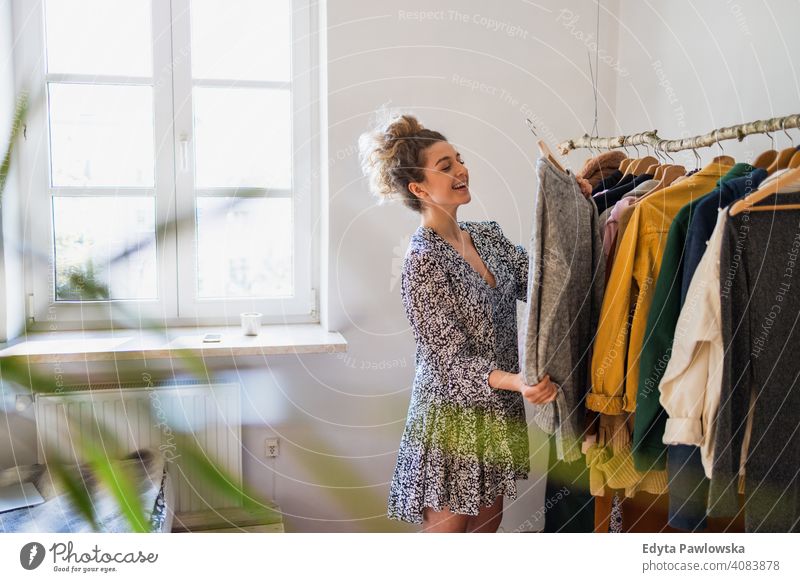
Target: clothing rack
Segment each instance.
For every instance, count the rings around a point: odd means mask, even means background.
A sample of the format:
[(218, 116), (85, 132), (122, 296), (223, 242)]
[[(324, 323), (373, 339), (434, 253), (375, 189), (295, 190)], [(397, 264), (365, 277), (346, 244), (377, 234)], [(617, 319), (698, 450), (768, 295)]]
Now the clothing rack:
[(558, 145), (561, 154), (566, 155), (573, 149), (583, 148), (604, 149), (614, 149), (640, 145), (649, 146), (658, 151), (667, 152), (672, 152), (710, 146), (722, 140), (737, 138), (741, 142), (746, 135), (767, 133), (794, 128), (800, 128), (800, 113), (787, 116), (767, 119), (716, 129), (709, 133), (687, 138), (668, 140), (661, 139), (655, 130), (623, 136), (609, 137), (591, 137), (587, 134), (579, 138), (565, 141)]

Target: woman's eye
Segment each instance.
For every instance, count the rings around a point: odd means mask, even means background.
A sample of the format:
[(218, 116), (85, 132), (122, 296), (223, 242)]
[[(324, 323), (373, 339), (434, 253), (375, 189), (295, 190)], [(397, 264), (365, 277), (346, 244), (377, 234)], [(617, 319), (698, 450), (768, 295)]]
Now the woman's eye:
[(448, 170), (452, 167), (448, 165), (447, 167), (443, 168), (443, 171), (450, 171)]

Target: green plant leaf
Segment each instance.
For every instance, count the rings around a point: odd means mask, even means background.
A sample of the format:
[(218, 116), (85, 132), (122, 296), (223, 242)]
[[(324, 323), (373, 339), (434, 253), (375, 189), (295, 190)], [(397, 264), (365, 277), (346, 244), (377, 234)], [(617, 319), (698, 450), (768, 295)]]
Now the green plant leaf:
[[(193, 439), (185, 434), (178, 434), (176, 439), (179, 443), (179, 449), (184, 466), (201, 476), (204, 481), (212, 486), (237, 505), (241, 505), (244, 509), (249, 511), (271, 509), (270, 504), (264, 502), (258, 493), (237, 482), (228, 472), (221, 468), (208, 457), (205, 452), (196, 445)], [(267, 523), (278, 523), (281, 519), (279, 512), (274, 512), (275, 516), (274, 520)]]
[(98, 476), (101, 482), (107, 486), (116, 500), (120, 508), (134, 533), (144, 533), (149, 531), (149, 524), (142, 507), (135, 479), (126, 466), (118, 463), (115, 467), (105, 451), (98, 446), (91, 440), (81, 443), (81, 450), (87, 457), (92, 468)]
[(100, 527), (96, 520), (94, 509), (90, 494), (75, 476), (74, 474), (66, 469), (66, 461), (57, 455), (55, 459), (47, 464), (67, 490), (68, 496), (76, 508), (91, 525), (95, 531), (100, 531)]

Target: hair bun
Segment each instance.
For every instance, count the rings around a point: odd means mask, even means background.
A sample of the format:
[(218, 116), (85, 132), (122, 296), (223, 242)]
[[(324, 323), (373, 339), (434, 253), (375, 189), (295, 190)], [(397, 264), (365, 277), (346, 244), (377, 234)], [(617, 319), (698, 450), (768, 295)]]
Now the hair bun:
[(387, 138), (391, 140), (396, 140), (406, 138), (412, 138), (418, 135), (424, 128), (420, 122), (413, 116), (406, 114), (396, 114), (387, 120), (385, 124), (384, 132)]
[(382, 203), (394, 198), (400, 198), (410, 208), (416, 211), (421, 211), (421, 203), (407, 188), (410, 181), (424, 181), (424, 150), (436, 141), (448, 141), (441, 133), (425, 128), (413, 115), (389, 112), (384, 109), (378, 112), (378, 120), (373, 130), (361, 134), (358, 140), (360, 165), (364, 175), (368, 178), (371, 192)]

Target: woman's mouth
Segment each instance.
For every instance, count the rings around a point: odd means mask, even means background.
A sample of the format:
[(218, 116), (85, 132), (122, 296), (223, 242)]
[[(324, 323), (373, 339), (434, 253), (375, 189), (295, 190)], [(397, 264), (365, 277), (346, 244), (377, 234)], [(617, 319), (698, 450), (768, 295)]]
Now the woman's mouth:
[(454, 190), (463, 190), (467, 188), (468, 184), (466, 181), (462, 181), (464, 182), (457, 182), (453, 187)]

